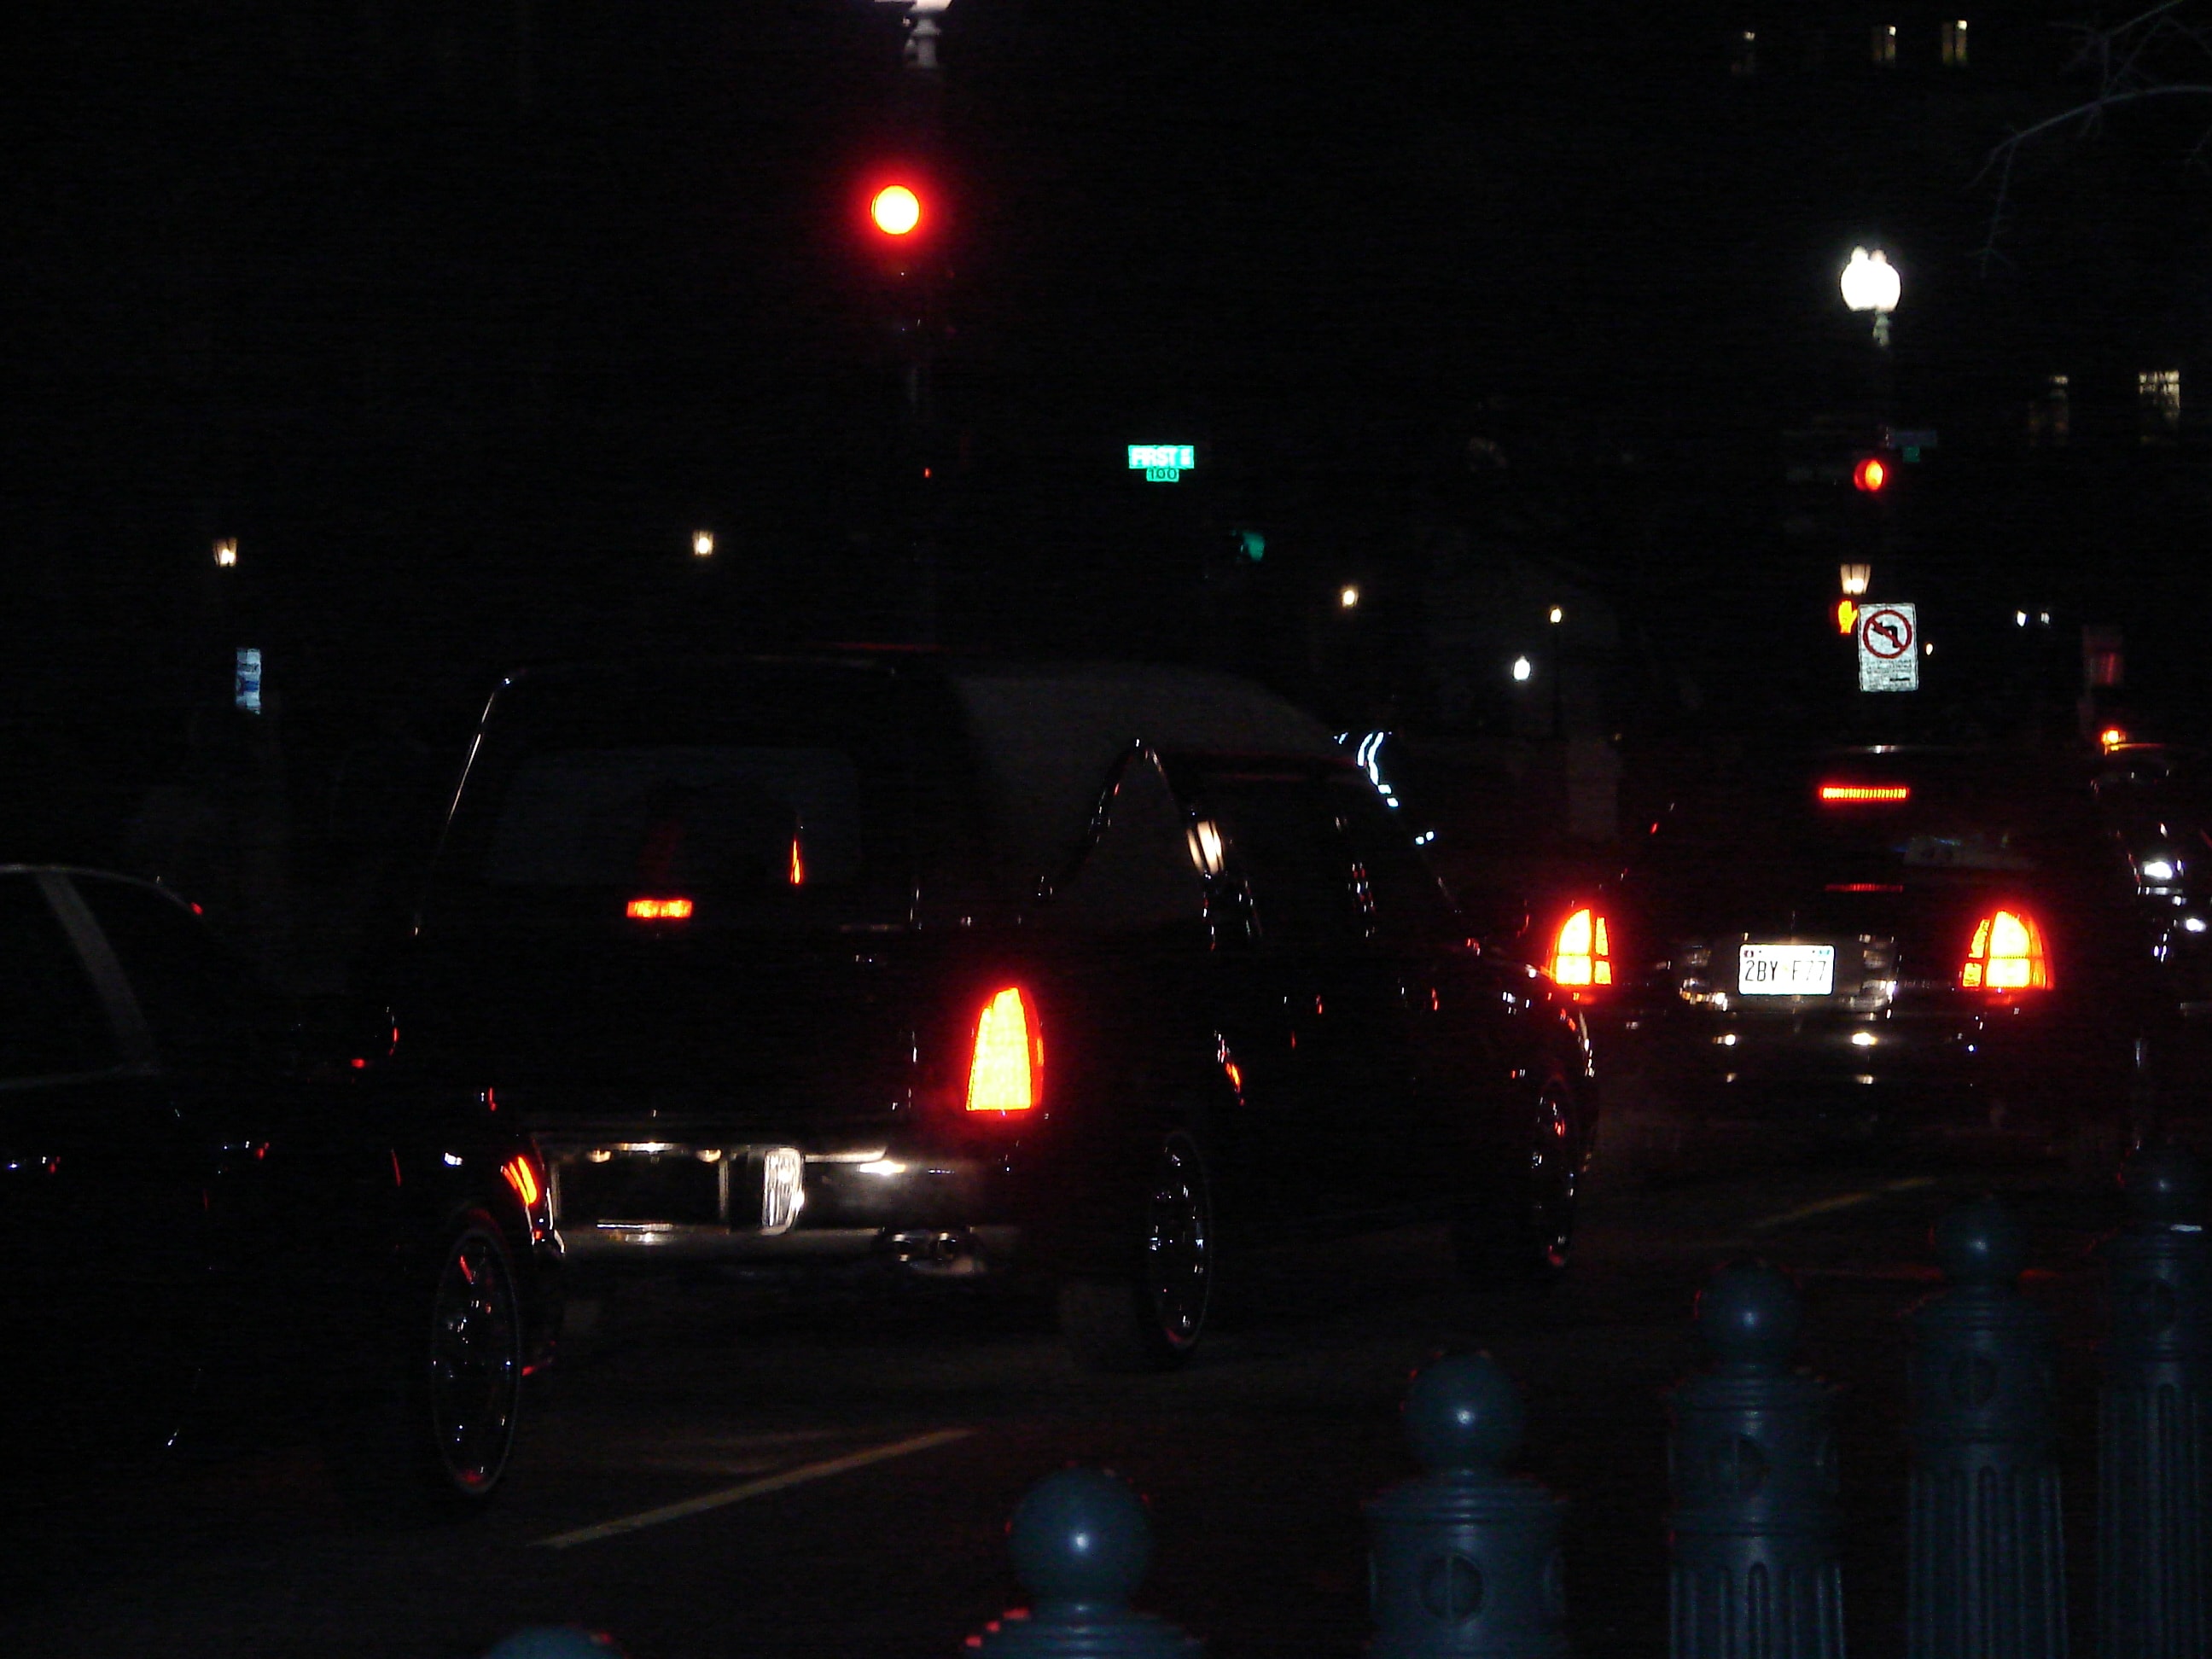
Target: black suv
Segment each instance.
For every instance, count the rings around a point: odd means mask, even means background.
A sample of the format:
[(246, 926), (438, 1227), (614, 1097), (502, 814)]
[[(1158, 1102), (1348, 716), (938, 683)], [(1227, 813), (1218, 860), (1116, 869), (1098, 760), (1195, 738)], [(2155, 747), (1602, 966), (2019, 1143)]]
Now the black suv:
[(855, 653), (529, 672), (504, 682), (486, 708), (407, 943), (388, 978), (395, 1084), (495, 1100), (535, 1131), (570, 1270), (884, 1259), (959, 1273), (1028, 1267), (1057, 1279), (1063, 1326), (1079, 1358), (1113, 1368), (1175, 1364), (1196, 1346), (1207, 1321), (1222, 1238), (1449, 1216), (1469, 1262), (1542, 1267), (1562, 1260), (1595, 1105), (1580, 1014), (1528, 966), (1481, 951), (1372, 784), (1305, 715), (1249, 684), (1194, 670), (964, 666), (915, 653)]

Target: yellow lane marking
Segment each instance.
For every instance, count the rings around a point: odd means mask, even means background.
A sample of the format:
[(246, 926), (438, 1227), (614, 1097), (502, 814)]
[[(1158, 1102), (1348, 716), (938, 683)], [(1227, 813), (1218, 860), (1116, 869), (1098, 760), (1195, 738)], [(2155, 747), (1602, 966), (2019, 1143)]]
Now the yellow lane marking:
[(1913, 1177), (1887, 1183), (1879, 1188), (1824, 1200), (1749, 1223), (1747, 1231), (1754, 1232), (1768, 1231), (1801, 1221), (1875, 1202), (1886, 1194), (1928, 1188), (1936, 1184), (1934, 1177)]
[(693, 1498), (538, 1540), (538, 1547), (561, 1550), (685, 1518), (756, 1498), (963, 1439), (975, 1431), (967, 1428), (937, 1431), (787, 1470), (781, 1474), (713, 1492)]

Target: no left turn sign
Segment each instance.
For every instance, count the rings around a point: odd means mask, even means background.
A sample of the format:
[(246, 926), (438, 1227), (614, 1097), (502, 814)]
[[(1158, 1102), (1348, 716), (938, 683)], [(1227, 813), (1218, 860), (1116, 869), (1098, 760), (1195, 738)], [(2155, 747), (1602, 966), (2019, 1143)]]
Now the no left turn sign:
[(1860, 615), (1856, 632), (1860, 690), (1868, 691), (1917, 690), (1919, 655), (1917, 645), (1917, 606), (1911, 604), (1890, 603), (1868, 606)]

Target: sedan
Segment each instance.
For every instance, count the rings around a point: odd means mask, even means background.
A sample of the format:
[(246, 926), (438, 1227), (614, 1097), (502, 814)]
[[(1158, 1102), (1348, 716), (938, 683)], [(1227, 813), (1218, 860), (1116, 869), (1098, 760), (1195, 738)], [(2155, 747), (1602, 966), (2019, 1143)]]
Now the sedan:
[(557, 1308), (544, 1171), (532, 1148), (483, 1102), (435, 1114), (368, 1101), (345, 1063), (310, 1058), (292, 1022), (177, 895), (155, 885), (88, 869), (0, 865), (0, 1218), (9, 1265), (0, 1295), (13, 1349), (5, 1418), (11, 1467), (58, 1481), (141, 1468), (178, 1445), (319, 1434), (349, 1489), (382, 1510), (464, 1512), (480, 1507), (501, 1484), (527, 1376), (550, 1356)]
[(2187, 825), (2163, 823), (2136, 768), (2089, 753), (1884, 745), (1764, 758), (1685, 787), (1639, 839), (1618, 880), (1565, 917), (1550, 942), (1552, 975), (1592, 1006), (1605, 1050), (1639, 1067), (1695, 1115), (1734, 1115), (1733, 1105), (1787, 1122), (2014, 1130), (2103, 1149), (2147, 1128), (2154, 1059), (2170, 1054), (2183, 1017), (2204, 998), (2197, 941), (2206, 924), (2189, 902)]

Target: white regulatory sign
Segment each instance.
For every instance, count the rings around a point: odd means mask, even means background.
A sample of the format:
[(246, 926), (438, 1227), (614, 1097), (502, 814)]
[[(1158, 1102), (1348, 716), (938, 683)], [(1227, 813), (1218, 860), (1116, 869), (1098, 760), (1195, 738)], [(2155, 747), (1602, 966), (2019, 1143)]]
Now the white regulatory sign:
[(1886, 603), (1866, 605), (1859, 613), (1856, 628), (1859, 689), (1863, 691), (1910, 691), (1917, 690), (1920, 650), (1916, 605), (1906, 603)]

